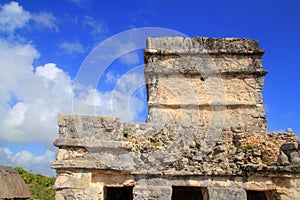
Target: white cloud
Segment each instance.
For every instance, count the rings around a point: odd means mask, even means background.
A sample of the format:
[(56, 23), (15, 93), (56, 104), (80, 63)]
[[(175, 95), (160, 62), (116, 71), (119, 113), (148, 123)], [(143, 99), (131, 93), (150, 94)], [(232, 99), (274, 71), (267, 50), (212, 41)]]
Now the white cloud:
[(83, 46), (78, 42), (63, 42), (59, 47), (64, 50), (69, 54), (78, 53), (80, 54), (85, 53), (85, 50)]
[[(56, 125), (56, 114), (63, 111), (67, 112), (71, 112), (71, 108), (70, 103), (72, 99), (72, 81), (69, 75), (52, 63), (37, 67), (35, 72), (32, 64), (34, 59), (38, 58), (39, 54), (31, 44), (12, 44), (4, 40), (0, 39), (0, 78), (3, 82), (0, 86), (0, 109), (1, 113), (0, 120), (0, 140), (12, 142), (24, 142), (34, 140), (40, 141), (50, 146), (53, 139), (57, 132)], [(10, 104), (7, 102), (16, 102)]]
[[(44, 66), (38, 66), (35, 70), (32, 64), (34, 60), (40, 56), (37, 50), (30, 44), (23, 44), (13, 43), (0, 39), (0, 78), (2, 82), (0, 86), (0, 141), (17, 143), (22, 146), (22, 143), (35, 141), (45, 144), (49, 149), (53, 149), (52, 144), (54, 138), (58, 137), (57, 122), (56, 117), (58, 113), (72, 113), (72, 91), (73, 83), (69, 75), (52, 63), (45, 64)], [(50, 169), (50, 163), (54, 158), (54, 152), (47, 150), (45, 154), (37, 156), (27, 151), (22, 151), (14, 154), (7, 148), (0, 147), (0, 165), (6, 165), (21, 166), (29, 170), (31, 169), (36, 173), (40, 173), (48, 175), (54, 175), (53, 170)]]
[(49, 63), (44, 66), (40, 66), (36, 68), (36, 75), (39, 76), (43, 77), (47, 79), (52, 80), (59, 76), (59, 74), (62, 74), (63, 72), (63, 70), (59, 68), (58, 69), (54, 63)]
[[(12, 44), (0, 39), (0, 71), (1, 69), (0, 78), (3, 84), (0, 84), (0, 104), (2, 105), (8, 101), (11, 95), (11, 91), (17, 90), (19, 84), (25, 81), (26, 77), (30, 79), (33, 74), (32, 73), (33, 66), (32, 65), (33, 60), (39, 57), (39, 53), (29, 44), (23, 44), (25, 45), (17, 44)], [(0, 109), (6, 107), (0, 107)]]
[(93, 17), (87, 16), (85, 16), (83, 22), (83, 26), (91, 29), (90, 33), (95, 39), (99, 39), (99, 38), (103, 37), (104, 34), (107, 33), (107, 28), (103, 21), (98, 19), (99, 20), (95, 20)]
[(27, 170), (31, 170), (36, 173), (43, 174), (49, 176), (54, 176), (55, 174), (54, 170), (50, 170), (50, 164), (53, 159), (55, 155), (55, 152), (48, 150), (42, 155), (36, 156), (31, 153), (27, 151), (22, 151), (15, 153), (11, 152), (8, 148), (0, 148), (0, 157), (1, 163), (2, 165), (13, 166), (20, 166)]
[(15, 2), (13, 1), (8, 4), (1, 6), (0, 15), (0, 30), (4, 32), (8, 32), (10, 33), (14, 32), (15, 29), (20, 28), (21, 28), (30, 20), (31, 16), (29, 12), (23, 10), (22, 6), (20, 6), (18, 2)]
[(46, 27), (54, 30), (57, 32), (59, 29), (57, 25), (56, 24), (56, 19), (53, 15), (53, 14), (45, 12), (33, 13), (27, 11), (23, 9), (23, 7), (17, 2), (11, 1), (13, 2), (11, 2), (0, 7), (0, 31), (10, 34), (13, 34), (16, 29), (19, 29), (24, 27), (31, 21), (35, 22), (37, 25)]
[(45, 26), (46, 27), (52, 29), (56, 32), (60, 31), (59, 30), (58, 26), (56, 25), (56, 21), (57, 21), (55, 17), (54, 17), (52, 13), (45, 12), (42, 12), (38, 13), (33, 13), (32, 16), (32, 20), (37, 23), (37, 25)]

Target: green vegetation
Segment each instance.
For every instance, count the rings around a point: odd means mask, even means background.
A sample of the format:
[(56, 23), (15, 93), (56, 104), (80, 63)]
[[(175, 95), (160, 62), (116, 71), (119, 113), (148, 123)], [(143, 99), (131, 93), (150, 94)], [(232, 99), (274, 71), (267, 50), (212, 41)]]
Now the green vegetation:
[(204, 171), (202, 170), (204, 170), (202, 166), (198, 166), (197, 169), (202, 172)]
[(244, 148), (244, 151), (245, 153), (254, 148), (254, 147), (252, 144), (248, 144), (246, 148)]
[(128, 127), (124, 127), (123, 131), (121, 132), (123, 132), (123, 136), (126, 138), (128, 138), (130, 135), (130, 131)]
[(150, 138), (150, 143), (155, 147), (161, 146), (162, 144), (158, 138)]
[(78, 139), (79, 137), (79, 136), (74, 134), (70, 137), (73, 139)]
[(139, 151), (141, 150), (139, 145), (135, 145), (137, 146), (135, 148), (137, 152), (141, 152)]
[(31, 193), (32, 197), (31, 199), (47, 200), (51, 200), (55, 199), (55, 191), (54, 187), (55, 179), (54, 177), (50, 178), (39, 174), (34, 174), (26, 171), (22, 168), (20, 167), (16, 167), (15, 169), (20, 175), (23, 179), (27, 185)]

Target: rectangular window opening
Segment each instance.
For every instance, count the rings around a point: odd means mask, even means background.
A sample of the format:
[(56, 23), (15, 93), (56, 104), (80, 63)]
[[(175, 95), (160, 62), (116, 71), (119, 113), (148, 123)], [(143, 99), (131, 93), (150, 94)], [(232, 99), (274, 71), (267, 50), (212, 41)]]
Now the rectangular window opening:
[(268, 200), (266, 193), (269, 193), (269, 191), (258, 191), (249, 190), (245, 191), (247, 192), (247, 200)]
[(172, 200), (203, 200), (203, 196), (202, 192), (204, 188), (199, 187), (183, 186), (173, 186), (172, 189)]
[(127, 186), (125, 187), (105, 187), (104, 190), (104, 200), (132, 200), (133, 198), (133, 186)]

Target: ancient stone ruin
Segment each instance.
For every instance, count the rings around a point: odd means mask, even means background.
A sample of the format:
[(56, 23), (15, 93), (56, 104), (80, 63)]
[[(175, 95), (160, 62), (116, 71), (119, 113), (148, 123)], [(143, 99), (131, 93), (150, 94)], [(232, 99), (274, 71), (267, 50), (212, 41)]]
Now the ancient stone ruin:
[(281, 133), (268, 132), (262, 98), (262, 90), (266, 73), (262, 67), (263, 50), (259, 49), (257, 40), (230, 38), (219, 39), (211, 38), (202, 38), (163, 37), (159, 38), (149, 38), (144, 52), (145, 68), (145, 81), (148, 98), (148, 117), (146, 123), (128, 123), (112, 117), (62, 115), (58, 116), (59, 136), (53, 143), (59, 148), (56, 160), (51, 166), (57, 171), (56, 190), (56, 199), (97, 199), (101, 200), (128, 199), (140, 200), (145, 199), (178, 200), (182, 199), (227, 200), (251, 200), (255, 199), (268, 200), (300, 199), (300, 148), (298, 139), (291, 129)]

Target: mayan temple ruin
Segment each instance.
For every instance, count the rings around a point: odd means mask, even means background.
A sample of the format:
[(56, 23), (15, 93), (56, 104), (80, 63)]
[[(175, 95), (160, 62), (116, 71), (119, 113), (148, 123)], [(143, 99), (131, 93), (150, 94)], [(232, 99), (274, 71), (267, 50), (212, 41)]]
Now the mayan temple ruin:
[(64, 115), (58, 115), (59, 137), (53, 142), (58, 149), (56, 160), (51, 164), (57, 173), (57, 179), (55, 184), (57, 200), (128, 200), (132, 199), (137, 200), (241, 200), (275, 200), (300, 199), (300, 145), (296, 134), (290, 129), (282, 133), (268, 132), (262, 96), (264, 77), (267, 73), (262, 67), (262, 56), (265, 52), (259, 48), (257, 40), (234, 38), (204, 38), (163, 37), (159, 38), (148, 38), (144, 52), (145, 70), (145, 80), (148, 104), (148, 115), (146, 123), (123, 122), (115, 117)]

